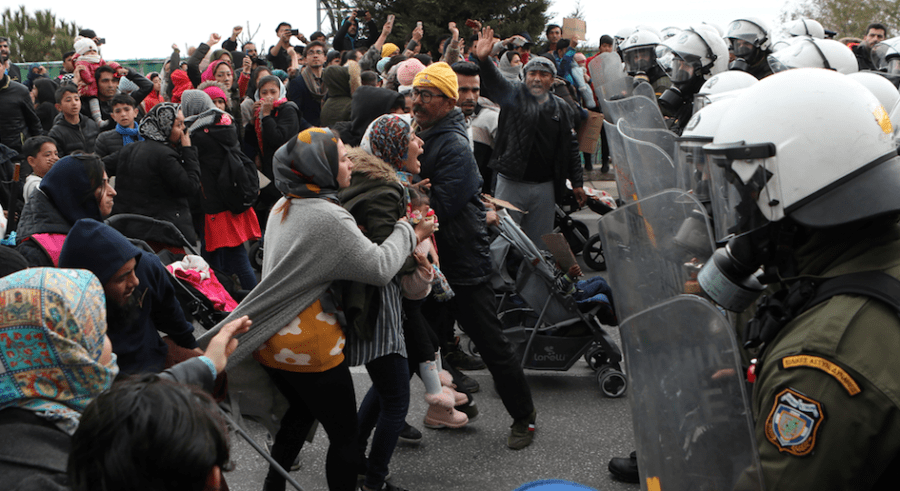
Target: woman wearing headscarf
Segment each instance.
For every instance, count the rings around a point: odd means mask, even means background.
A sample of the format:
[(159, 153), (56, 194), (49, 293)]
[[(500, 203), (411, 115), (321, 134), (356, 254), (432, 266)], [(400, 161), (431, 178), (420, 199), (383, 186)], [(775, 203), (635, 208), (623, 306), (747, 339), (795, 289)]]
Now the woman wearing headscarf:
[(253, 70), (250, 75), (250, 79), (247, 85), (246, 93), (240, 104), (242, 121), (248, 122), (252, 120), (255, 111), (254, 104), (257, 100), (258, 84), (261, 79), (271, 74), (271, 70), (266, 66), (260, 66)]
[(33, 83), (31, 90), (33, 100), (36, 113), (41, 121), (41, 125), (46, 133), (52, 128), (54, 119), (59, 112), (55, 106), (56, 101), (55, 92), (58, 87), (54, 81), (48, 78), (37, 78)]
[(110, 185), (102, 161), (95, 155), (66, 156), (57, 161), (42, 179), (39, 187), (33, 193), (23, 209), (17, 230), (17, 249), (26, 259), (31, 267), (52, 266), (57, 264), (64, 240), (69, 231), (79, 219), (89, 218), (101, 221), (111, 213), (116, 192)]
[[(230, 102), (228, 111), (236, 123), (236, 127), (241, 128), (243, 121), (241, 115), (240, 106), (241, 100), (238, 87), (238, 82), (235, 78), (234, 74), (234, 70), (230, 62), (222, 59), (214, 59), (203, 72), (201, 76), (201, 82), (215, 81), (224, 85), (227, 89), (227, 95)], [(195, 87), (201, 85), (197, 84)]]
[[(276, 187), (283, 195), (270, 214), (265, 234), (265, 253), (260, 283), (230, 316), (248, 315), (255, 320), (253, 328), (241, 338), (241, 344), (232, 356), (231, 363), (238, 363), (252, 353), (290, 404), (274, 440), (271, 455), (282, 466), (289, 467), (299, 452), (314, 419), (318, 419), (328, 434), (330, 443), (326, 459), (326, 476), (330, 490), (355, 490), (357, 470), (360, 465), (357, 440), (356, 405), (352, 379), (343, 352), (345, 340), (335, 302), (333, 282), (347, 280), (382, 286), (389, 283), (416, 246), (420, 234), (404, 220), (392, 223), (387, 237), (379, 246), (365, 237), (351, 214), (340, 206), (338, 191), (350, 184), (351, 165), (341, 140), (327, 128), (310, 128), (298, 134), (276, 152), (273, 169)], [(270, 467), (265, 486), (266, 490), (285, 489), (285, 480)], [(248, 389), (258, 391), (263, 389), (257, 384)], [(262, 399), (259, 394), (250, 393), (254, 400)], [(216, 327), (200, 341), (216, 332)]]
[(120, 151), (116, 171), (116, 187), (118, 196), (113, 213), (130, 213), (143, 215), (173, 223), (192, 244), (198, 239), (192, 221), (189, 200), (200, 195), (200, 171), (196, 147), (192, 147), (190, 137), (185, 130), (184, 117), (180, 105), (171, 103), (159, 103), (141, 120), (140, 133), (144, 140), (126, 146)]
[(265, 224), (271, 207), (281, 196), (274, 183), (273, 158), (277, 150), (302, 130), (310, 127), (301, 117), (297, 105), (286, 98), (286, 90), (280, 78), (270, 75), (259, 79), (253, 107), (252, 119), (247, 123), (245, 131), (245, 146), (248, 156), (258, 159), (257, 164), (263, 174), (272, 182), (261, 190), (259, 198), (255, 207), (261, 224)]
[(211, 99), (206, 93), (198, 90), (184, 92), (182, 106), (192, 143), (198, 153), (202, 189), (201, 200), (203, 223), (203, 255), (213, 268), (237, 275), (243, 289), (250, 290), (257, 284), (256, 277), (243, 244), (248, 241), (260, 239), (261, 235), (258, 219), (252, 207), (239, 214), (230, 212), (222, 194), (225, 190), (218, 184), (224, 164), (231, 154), (241, 157), (252, 167), (252, 178), (257, 178), (254, 166), (240, 151), (236, 131), (230, 115), (216, 108)]
[[(104, 291), (99, 279), (88, 271), (50, 268), (31, 268), (0, 279), (0, 335), (18, 340), (0, 352), (1, 363), (6, 369), (0, 373), (0, 468), (4, 489), (24, 489), (59, 490), (68, 489), (66, 475), (72, 433), (76, 431), (82, 413), (92, 400), (110, 388), (119, 371), (107, 333)], [(222, 335), (211, 341), (205, 355), (182, 363), (159, 375), (168, 380), (195, 385), (211, 391), (216, 373), (224, 368), (234, 333), (246, 329), (249, 321), (242, 319), (221, 329)]]
[[(399, 276), (382, 288), (353, 282), (344, 286), (344, 311), (347, 317), (350, 366), (365, 365), (372, 381), (372, 386), (362, 402), (358, 414), (360, 431), (357, 449), (365, 456), (370, 433), (375, 429), (366, 469), (364, 490), (382, 490), (390, 461), (400, 433), (403, 429), (409, 405), (409, 366), (403, 328)], [(386, 115), (374, 120), (366, 131), (361, 148), (350, 150), (350, 157), (354, 164), (350, 185), (339, 194), (344, 206), (356, 219), (361, 228), (372, 241), (379, 243), (386, 238), (399, 218), (406, 216), (408, 196), (397, 172), (419, 173), (418, 157), (423, 152), (421, 139), (415, 136), (408, 116)], [(416, 260), (409, 256), (398, 274), (410, 274), (417, 268)], [(434, 222), (421, 221), (421, 228), (430, 232), (434, 230)]]

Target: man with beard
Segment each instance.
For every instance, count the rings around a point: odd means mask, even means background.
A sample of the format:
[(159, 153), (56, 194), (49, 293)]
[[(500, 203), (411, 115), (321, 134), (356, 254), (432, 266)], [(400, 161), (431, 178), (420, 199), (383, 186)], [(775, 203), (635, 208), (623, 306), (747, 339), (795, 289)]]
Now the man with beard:
[[(492, 271), (486, 220), (486, 210), (479, 198), (482, 182), (468, 139), (463, 114), (457, 106), (459, 96), (457, 75), (444, 61), (427, 66), (413, 80), (413, 113), (417, 126), (416, 133), (424, 142), (420, 176), (431, 183), (431, 205), (441, 222), (441, 231), (435, 235), (443, 269), (455, 296), (442, 304), (447, 310), (430, 307), (423, 309), (431, 324), (436, 326), (441, 319), (435, 319), (448, 311), (475, 343), (495, 382), (495, 386), (508, 412), (514, 419), (507, 442), (509, 448), (519, 450), (531, 444), (534, 436), (536, 415), (530, 389), (524, 375), (519, 358), (511, 343), (502, 333), (502, 328), (496, 314), (497, 310), (496, 297), (488, 282)], [(488, 52), (491, 39), (488, 35)]]
[(488, 99), (480, 96), (480, 78), (478, 65), (470, 62), (457, 62), (451, 66), (457, 76), (459, 97), (456, 104), (465, 117), (472, 150), (484, 181), (481, 192), (492, 194), (493, 186), (493, 174), (488, 166), (492, 153), (498, 126), (499, 107)]
[(288, 86), (288, 98), (299, 106), (302, 117), (313, 126), (319, 126), (322, 101), (326, 91), (322, 78), (327, 49), (325, 44), (320, 41), (313, 41), (308, 44), (303, 54), (307, 64), (301, 71), (299, 76), (292, 79)]
[(583, 189), (583, 174), (572, 109), (564, 100), (550, 93), (556, 73), (556, 66), (552, 60), (540, 56), (532, 58), (524, 67), (525, 83), (513, 83), (505, 79), (490, 59), (493, 31), (488, 27), (483, 30), (481, 37), (473, 50), (479, 61), (485, 96), (499, 105), (501, 109), (496, 141), (489, 168), (497, 172), (496, 197), (510, 202), (528, 214), (508, 210), (510, 214), (537, 247), (546, 248), (541, 237), (554, 229), (555, 203), (561, 201), (567, 192), (566, 179), (571, 182), (572, 189), (580, 207), (586, 203), (586, 196)]
[(200, 352), (193, 336), (193, 326), (186, 320), (169, 279), (169, 273), (155, 255), (140, 250), (115, 229), (93, 219), (80, 219), (70, 230), (60, 254), (59, 266), (63, 268), (86, 269), (95, 274), (103, 285), (106, 297), (108, 317), (108, 334), (121, 371), (130, 374), (150, 372), (157, 373), (165, 368), (170, 347), (159, 335), (157, 331), (167, 334), (170, 341), (185, 349)]

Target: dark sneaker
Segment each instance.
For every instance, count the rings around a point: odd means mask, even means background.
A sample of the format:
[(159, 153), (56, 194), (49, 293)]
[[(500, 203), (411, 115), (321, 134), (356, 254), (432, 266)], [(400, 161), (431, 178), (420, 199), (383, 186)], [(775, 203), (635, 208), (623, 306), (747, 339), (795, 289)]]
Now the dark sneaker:
[(456, 410), (461, 412), (465, 414), (468, 418), (468, 422), (471, 423), (475, 421), (479, 416), (479, 411), (476, 404), (470, 401), (470, 402), (455, 407)]
[(399, 436), (399, 440), (407, 444), (416, 445), (420, 444), (423, 438), (422, 434), (419, 430), (405, 422), (404, 427)]
[(486, 365), (480, 357), (472, 356), (458, 349), (447, 353), (443, 357), (445, 363), (450, 365), (459, 370), (480, 370), (486, 368)]
[(444, 368), (452, 375), (453, 383), (458, 391), (470, 393), (475, 393), (480, 390), (480, 386), (478, 382), (466, 375), (449, 364), (445, 364)]
[(511, 431), (508, 440), (507, 445), (510, 449), (517, 450), (523, 449), (531, 444), (533, 440), (535, 430), (536, 410), (533, 410), (529, 416), (515, 420), (511, 426)]
[(608, 464), (608, 468), (613, 477), (621, 481), (631, 483), (639, 483), (639, 475), (636, 457), (636, 452), (632, 452), (628, 458), (612, 458)]
[(609, 165), (610, 165), (609, 161), (604, 161), (602, 164), (600, 169), (601, 173), (605, 173), (604, 174), (609, 172)]

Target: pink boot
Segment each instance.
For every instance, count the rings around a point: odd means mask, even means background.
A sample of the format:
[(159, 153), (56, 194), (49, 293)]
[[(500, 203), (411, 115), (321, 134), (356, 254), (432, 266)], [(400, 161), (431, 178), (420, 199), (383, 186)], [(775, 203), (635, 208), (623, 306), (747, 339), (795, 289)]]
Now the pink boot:
[(440, 406), (444, 408), (452, 408), (459, 404), (455, 403), (458, 399), (454, 393), (455, 391), (447, 387), (442, 387), (442, 391), (440, 393), (434, 394), (425, 393), (424, 397), (426, 402), (431, 406)]
[(468, 417), (463, 413), (452, 408), (448, 408), (437, 405), (430, 405), (428, 411), (425, 416), (423, 423), (425, 427), (430, 429), (453, 428), (460, 428), (465, 426), (468, 422)]
[(438, 373), (442, 386), (454, 388), (456, 387), (452, 379), (452, 375), (448, 371), (444, 370), (440, 370)]
[(466, 394), (459, 392), (452, 388), (444, 387), (444, 390), (449, 390), (452, 394), (454, 398), (454, 407), (469, 403), (469, 398)]

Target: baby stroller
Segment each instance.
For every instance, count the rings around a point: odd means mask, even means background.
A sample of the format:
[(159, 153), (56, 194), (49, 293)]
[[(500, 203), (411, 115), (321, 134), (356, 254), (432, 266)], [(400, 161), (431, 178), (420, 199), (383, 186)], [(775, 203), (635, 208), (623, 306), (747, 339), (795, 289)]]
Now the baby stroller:
[[(505, 210), (498, 211), (500, 235), (492, 246), (492, 253), (497, 280), (493, 284), (503, 294), (498, 315), (504, 326), (504, 334), (516, 345), (524, 369), (566, 371), (582, 356), (595, 372), (601, 390), (607, 397), (621, 397), (625, 392), (627, 381), (621, 369), (622, 354), (619, 348), (602, 327), (598, 316), (605, 312), (612, 312), (611, 305), (599, 303), (577, 303), (573, 296), (565, 293), (558, 286), (554, 266), (522, 231)], [(508, 266), (513, 256), (521, 257), (514, 280), (508, 271)]]
[[(591, 235), (587, 225), (571, 216), (579, 207), (574, 193), (568, 190), (561, 203), (555, 205), (555, 225), (554, 232), (562, 233), (574, 254), (582, 254), (586, 266), (596, 271), (606, 271), (605, 257), (603, 253), (601, 240), (598, 234)], [(586, 207), (601, 216), (617, 208), (615, 199), (606, 192), (588, 187), (583, 187), (587, 197)]]
[[(188, 241), (177, 227), (170, 222), (135, 214), (118, 214), (107, 218), (106, 223), (133, 241), (138, 241), (138, 246), (157, 255), (164, 265), (169, 265), (184, 258), (186, 254), (200, 256), (199, 251)], [(187, 281), (171, 273), (170, 279), (175, 289), (176, 295), (188, 320), (195, 320), (206, 329), (211, 328), (227, 316), (228, 312), (217, 309), (216, 304)], [(233, 298), (238, 301), (243, 298), (240, 291), (235, 290), (233, 281), (225, 275), (215, 272), (216, 278)]]

